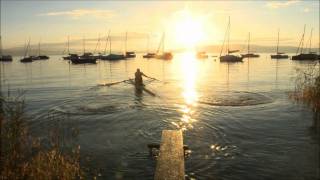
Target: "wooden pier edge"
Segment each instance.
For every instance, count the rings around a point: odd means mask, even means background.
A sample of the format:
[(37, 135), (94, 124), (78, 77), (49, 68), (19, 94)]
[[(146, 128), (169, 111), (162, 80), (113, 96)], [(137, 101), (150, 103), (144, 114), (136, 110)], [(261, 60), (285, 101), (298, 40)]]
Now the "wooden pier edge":
[(162, 136), (159, 155), (158, 160), (157, 158), (156, 170), (154, 178), (156, 180), (184, 180), (185, 178), (184, 152), (183, 145), (183, 140), (182, 131), (180, 130), (163, 130), (162, 132)]

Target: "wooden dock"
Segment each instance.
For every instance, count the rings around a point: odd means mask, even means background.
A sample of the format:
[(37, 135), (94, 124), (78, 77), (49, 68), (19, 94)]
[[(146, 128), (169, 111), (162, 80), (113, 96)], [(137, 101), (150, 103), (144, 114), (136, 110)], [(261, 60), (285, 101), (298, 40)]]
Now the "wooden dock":
[(163, 130), (162, 132), (162, 136), (160, 148), (159, 156), (157, 160), (155, 176), (154, 179), (157, 180), (184, 180), (185, 178), (184, 155), (183, 140), (182, 131), (180, 130)]

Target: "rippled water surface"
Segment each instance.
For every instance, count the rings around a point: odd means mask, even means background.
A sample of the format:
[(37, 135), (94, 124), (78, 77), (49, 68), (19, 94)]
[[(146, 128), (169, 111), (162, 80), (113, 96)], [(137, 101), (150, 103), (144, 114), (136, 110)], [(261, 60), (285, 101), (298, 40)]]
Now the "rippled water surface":
[[(97, 170), (101, 179), (152, 179), (156, 161), (148, 156), (147, 143), (160, 143), (162, 129), (183, 129), (184, 143), (188, 145), (192, 152), (190, 157), (185, 160), (187, 177), (197, 179), (316, 179), (319, 162), (319, 147), (310, 130), (312, 115), (306, 107), (294, 103), (288, 99), (288, 92), (293, 89), (296, 68), (307, 68), (313, 64), (309, 62), (296, 62), (289, 60), (271, 60), (267, 54), (261, 54), (261, 58), (245, 59), (243, 63), (226, 64), (213, 57), (203, 60), (197, 60), (192, 53), (177, 53), (172, 61), (142, 59), (140, 54), (134, 59), (115, 62), (100, 61), (94, 65), (72, 65), (56, 56), (47, 61), (39, 61), (28, 64), (21, 64), (16, 57), (12, 63), (2, 63), (2, 91), (22, 89), (26, 91), (27, 112), (32, 118), (32, 130), (39, 135), (43, 134), (42, 128), (53, 123), (46, 117), (50, 114), (63, 117), (67, 115), (66, 121), (79, 129), (78, 142), (81, 146), (81, 158), (84, 165)], [(121, 81), (133, 77), (135, 71), (138, 67), (146, 74), (161, 81), (145, 80), (146, 88), (157, 95), (153, 96), (145, 92), (139, 94), (131, 84), (121, 83), (108, 87), (99, 84)]]

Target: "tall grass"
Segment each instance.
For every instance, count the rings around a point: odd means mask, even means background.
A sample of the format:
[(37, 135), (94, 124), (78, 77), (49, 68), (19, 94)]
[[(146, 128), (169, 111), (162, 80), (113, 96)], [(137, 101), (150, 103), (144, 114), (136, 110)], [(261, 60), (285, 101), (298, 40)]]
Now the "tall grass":
[(83, 179), (83, 172), (80, 166), (80, 147), (78, 146), (69, 147), (69, 151), (63, 150), (59, 130), (52, 130), (48, 139), (47, 143), (43, 143), (40, 139), (31, 136), (28, 127), (27, 118), (25, 114), (25, 104), (22, 95), (12, 100), (9, 100), (0, 95), (0, 101), (1, 109), (0, 113), (1, 131), (1, 152), (0, 156), (1, 162), (0, 179), (50, 179)]
[(314, 65), (305, 70), (298, 70), (298, 75), (295, 82), (295, 88), (294, 92), (290, 94), (290, 98), (291, 98), (297, 102), (300, 103), (304, 104), (308, 106), (312, 109), (314, 117), (313, 120), (312, 128), (319, 134), (320, 130), (320, 65), (318, 64), (314, 64)]

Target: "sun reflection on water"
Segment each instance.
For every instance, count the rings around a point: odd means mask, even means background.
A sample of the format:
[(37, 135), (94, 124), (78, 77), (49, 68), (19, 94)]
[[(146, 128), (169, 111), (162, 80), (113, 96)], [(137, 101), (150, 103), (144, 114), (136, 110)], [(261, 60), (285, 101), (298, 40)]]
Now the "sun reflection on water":
[(183, 54), (179, 62), (179, 75), (181, 79), (182, 85), (182, 96), (184, 101), (182, 105), (179, 105), (180, 111), (182, 114), (179, 122), (177, 123), (172, 123), (175, 125), (180, 129), (183, 130), (192, 129), (194, 128), (193, 123), (197, 120), (193, 118), (194, 114), (194, 110), (197, 105), (198, 98), (198, 94), (196, 88), (196, 83), (198, 71), (197, 59), (195, 57), (195, 53), (193, 52), (188, 52)]
[(183, 90), (182, 94), (187, 105), (196, 106), (196, 103), (198, 99), (198, 95), (196, 90), (197, 70), (198, 72), (197, 62), (195, 58), (195, 56), (193, 52), (190, 52), (183, 54), (180, 64), (181, 65), (180, 72), (183, 84)]

